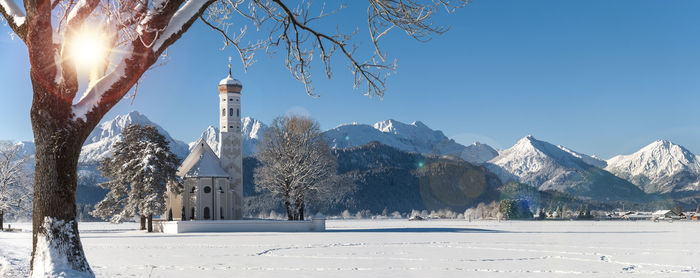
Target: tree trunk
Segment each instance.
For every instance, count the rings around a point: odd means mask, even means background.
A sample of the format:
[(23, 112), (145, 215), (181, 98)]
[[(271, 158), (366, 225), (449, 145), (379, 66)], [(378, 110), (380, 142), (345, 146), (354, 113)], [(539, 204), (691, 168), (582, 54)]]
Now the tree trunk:
[(148, 217), (148, 227), (147, 231), (150, 233), (151, 232), (153, 232), (153, 222), (152, 224), (153, 219), (153, 215), (151, 214), (149, 214)]
[[(63, 276), (94, 276), (92, 271), (85, 257), (80, 239), (76, 217), (76, 204), (75, 193), (77, 185), (77, 164), (83, 140), (79, 140), (70, 130), (70, 127), (57, 128), (50, 126), (54, 123), (40, 123), (32, 110), (32, 121), (36, 145), (33, 215), (33, 250), (31, 264), (32, 277), (58, 277), (63, 272), (67, 274)], [(67, 264), (52, 264), (58, 261), (65, 261)]]
[(4, 221), (3, 223), (4, 217), (4, 211), (0, 210), (0, 231), (3, 231), (4, 229)]
[(293, 212), (291, 208), (291, 204), (289, 198), (289, 196), (285, 196), (285, 205), (287, 213), (288, 220), (294, 220), (294, 216)]
[(299, 219), (297, 220), (304, 220), (304, 216), (305, 204), (303, 200), (303, 198), (299, 207)]
[[(31, 77), (34, 92), (34, 96), (30, 114), (35, 143), (35, 159), (34, 192), (32, 222), (33, 228), (33, 246), (30, 270), (32, 277), (90, 277), (94, 275), (85, 257), (80, 238), (76, 216), (77, 211), (75, 194), (77, 186), (77, 165), (82, 145), (95, 124), (75, 123), (72, 118), (71, 107), (72, 99), (67, 99), (60, 92), (47, 86), (54, 80), (48, 81), (36, 71), (36, 65), (32, 64)], [(50, 60), (53, 54), (47, 53)], [(54, 262), (65, 262), (59, 264)]]
[(140, 217), (140, 230), (146, 230), (146, 216), (142, 215)]

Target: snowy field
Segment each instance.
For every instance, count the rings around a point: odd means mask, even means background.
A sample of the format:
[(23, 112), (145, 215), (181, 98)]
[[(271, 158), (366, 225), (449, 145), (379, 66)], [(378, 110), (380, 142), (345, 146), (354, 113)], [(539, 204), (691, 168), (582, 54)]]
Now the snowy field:
[[(564, 221), (550, 222), (520, 221), (498, 222), (493, 221), (469, 222), (462, 220), (433, 220), (417, 222), (402, 220), (329, 220), (326, 233), (211, 233), (171, 235), (149, 234), (134, 230), (138, 224), (80, 223), (81, 235), (90, 264), (98, 277), (459, 277), (606, 277), (617, 276), (662, 277), (700, 277), (700, 222), (668, 222), (634, 221)], [(28, 260), (31, 248), (31, 232), (0, 233), (0, 274), (7, 277), (21, 277), (28, 275)], [(28, 224), (12, 224), (18, 228), (28, 228)]]

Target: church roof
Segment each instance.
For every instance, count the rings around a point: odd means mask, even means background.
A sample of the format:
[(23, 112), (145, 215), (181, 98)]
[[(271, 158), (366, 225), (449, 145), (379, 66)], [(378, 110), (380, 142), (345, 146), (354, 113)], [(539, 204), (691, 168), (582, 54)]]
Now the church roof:
[(242, 83), (238, 80), (232, 77), (230, 73), (228, 76), (220, 81), (219, 85), (225, 85), (242, 87)]
[(229, 174), (222, 168), (218, 157), (204, 140), (200, 139), (182, 164), (178, 170), (177, 175), (182, 178), (193, 177), (214, 177), (212, 178), (222, 177), (229, 178)]

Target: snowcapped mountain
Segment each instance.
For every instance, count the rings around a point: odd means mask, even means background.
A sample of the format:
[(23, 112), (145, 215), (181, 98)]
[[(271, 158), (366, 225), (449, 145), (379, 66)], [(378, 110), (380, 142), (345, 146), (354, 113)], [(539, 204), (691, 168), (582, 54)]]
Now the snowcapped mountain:
[(200, 139), (204, 140), (217, 155), (218, 157), (219, 133), (219, 129), (213, 126), (208, 126), (205, 130), (201, 135), (198, 140), (188, 143), (189, 151), (192, 151)]
[(528, 136), (521, 139), (511, 148), (501, 151), (499, 155), (488, 162), (487, 167), (501, 178), (501, 182), (517, 181), (529, 184), (543, 190), (551, 190), (570, 193), (589, 198), (614, 200), (619, 199), (631, 199), (638, 198), (644, 194), (636, 186), (605, 171), (593, 165), (586, 163), (582, 155), (573, 151)]
[(475, 142), (468, 146), (460, 153), (460, 157), (464, 159), (465, 161), (477, 163), (482, 163), (491, 160), (499, 155), (498, 151), (497, 151), (488, 145), (487, 144), (483, 144), (479, 142)]
[(112, 155), (111, 146), (122, 138), (121, 134), (124, 128), (130, 124), (138, 123), (144, 125), (151, 125), (156, 127), (160, 133), (164, 135), (169, 143), (172, 152), (182, 159), (188, 154), (188, 146), (183, 142), (173, 139), (166, 130), (151, 121), (145, 116), (136, 111), (132, 111), (127, 114), (118, 116), (112, 120), (106, 121), (97, 126), (88, 137), (83, 146), (79, 160), (79, 163), (90, 163), (97, 162)]
[(665, 140), (658, 140), (644, 147), (638, 151), (632, 154), (615, 156), (607, 161), (608, 166), (605, 169), (622, 178), (627, 179), (641, 188), (648, 193), (663, 193), (685, 191), (696, 191), (700, 190), (700, 159), (684, 147)]
[(374, 141), (405, 151), (425, 154), (448, 155), (456, 155), (469, 162), (474, 163), (482, 163), (496, 156), (497, 152), (492, 148), (487, 145), (478, 143), (470, 147), (466, 147), (448, 138), (440, 131), (431, 129), (420, 121), (415, 122), (411, 124), (407, 124), (391, 119), (374, 124), (373, 126), (355, 123), (342, 125), (324, 132), (324, 136), (332, 147), (341, 149), (344, 148), (362, 146)]
[(250, 117), (242, 118), (242, 129), (241, 129), (243, 141), (242, 144), (242, 148), (243, 156), (249, 156), (253, 155), (257, 153), (257, 145), (262, 138), (263, 134), (268, 130), (268, 126), (256, 119)]
[(595, 156), (591, 156), (577, 152), (560, 145), (557, 145), (557, 147), (566, 152), (582, 160), (586, 163), (590, 165), (595, 166), (602, 169), (606, 167), (607, 166), (607, 162)]
[[(250, 117), (241, 118), (241, 130), (243, 142), (242, 143), (242, 150), (243, 156), (250, 156), (257, 153), (257, 144), (262, 139), (262, 135), (267, 131), (268, 127), (260, 121)], [(218, 154), (219, 136), (219, 129), (210, 125), (198, 139), (188, 144), (189, 146), (189, 150), (192, 150), (194, 146), (199, 139), (202, 139), (207, 142), (212, 149)]]

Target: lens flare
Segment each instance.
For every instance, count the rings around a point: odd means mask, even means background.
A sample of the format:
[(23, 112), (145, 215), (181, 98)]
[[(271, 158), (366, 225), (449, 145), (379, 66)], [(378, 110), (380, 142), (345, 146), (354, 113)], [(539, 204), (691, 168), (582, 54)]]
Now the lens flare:
[(70, 54), (73, 61), (78, 69), (93, 69), (98, 66), (104, 64), (108, 50), (106, 36), (96, 31), (87, 30), (83, 30), (71, 37), (70, 46)]

